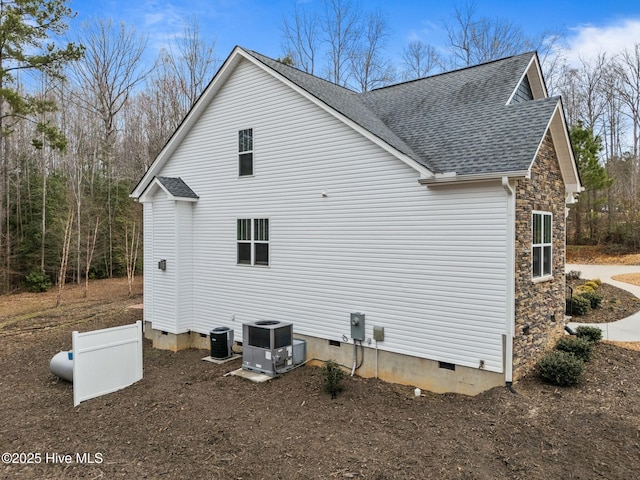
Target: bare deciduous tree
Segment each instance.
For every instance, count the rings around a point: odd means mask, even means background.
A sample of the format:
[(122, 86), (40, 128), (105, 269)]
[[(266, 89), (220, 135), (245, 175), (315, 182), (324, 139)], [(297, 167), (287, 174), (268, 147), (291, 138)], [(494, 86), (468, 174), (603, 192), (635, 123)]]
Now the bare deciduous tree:
[(384, 16), (379, 12), (368, 14), (359, 43), (353, 49), (350, 54), (351, 72), (358, 90), (365, 91), (392, 83), (395, 77), (393, 68), (390, 62), (383, 57), (381, 52), (389, 35), (389, 29)]
[(617, 92), (626, 107), (624, 114), (628, 117), (631, 123), (632, 133), (632, 140), (631, 151), (633, 156), (637, 158), (640, 153), (640, 43), (636, 43), (631, 49), (628, 48), (623, 51), (617, 65), (617, 74), (620, 81)]
[(493, 19), (482, 16), (477, 18), (475, 3), (467, 3), (463, 6), (455, 8), (452, 21), (445, 24), (449, 42), (453, 65), (465, 67), (536, 49), (531, 40), (525, 35), (520, 27), (505, 19)]
[(328, 46), (327, 58), (328, 57), (327, 79), (338, 85), (346, 86), (349, 81), (350, 73), (348, 68), (350, 55), (358, 44), (362, 33), (362, 28), (359, 20), (360, 16), (357, 6), (349, 0), (323, 0), (323, 7), (324, 13), (321, 25), (321, 29), (325, 36), (324, 40)]
[(319, 30), (319, 19), (317, 14), (295, 4), (292, 17), (283, 16), (283, 22), (282, 31), (284, 40), (283, 45), (285, 55), (289, 57), (293, 60), (294, 66), (310, 74), (315, 74), (317, 57), (320, 49)]
[(112, 188), (117, 169), (114, 160), (114, 146), (116, 142), (119, 114), (128, 101), (135, 87), (141, 83), (147, 75), (147, 71), (142, 69), (141, 59), (146, 47), (146, 39), (138, 36), (135, 30), (121, 23), (116, 27), (111, 20), (100, 19), (85, 26), (83, 43), (86, 43), (86, 56), (83, 62), (78, 63), (75, 72), (87, 95), (85, 97), (85, 106), (96, 114), (102, 122), (102, 143), (100, 148), (101, 164), (106, 173), (108, 182), (107, 193), (107, 212), (109, 252), (109, 276), (113, 275), (114, 234), (113, 229), (116, 207)]
[(403, 49), (402, 57), (404, 68), (403, 77), (406, 81), (425, 77), (432, 73), (441, 69), (442, 65), (442, 60), (441, 56), (434, 47), (419, 40), (413, 40)]
[(184, 114), (192, 107), (212, 77), (218, 61), (215, 55), (215, 39), (208, 43), (201, 37), (201, 29), (197, 18), (192, 18), (185, 24), (183, 35), (169, 45), (167, 49), (161, 57), (162, 68), (168, 68), (168, 73), (177, 79), (178, 91)]
[(70, 208), (67, 218), (65, 226), (63, 244), (61, 255), (60, 267), (58, 274), (58, 283), (57, 287), (58, 289), (56, 301), (56, 308), (60, 306), (62, 291), (66, 282), (66, 275), (70, 250), (70, 246), (72, 237), (72, 230), (74, 219), (74, 211)]

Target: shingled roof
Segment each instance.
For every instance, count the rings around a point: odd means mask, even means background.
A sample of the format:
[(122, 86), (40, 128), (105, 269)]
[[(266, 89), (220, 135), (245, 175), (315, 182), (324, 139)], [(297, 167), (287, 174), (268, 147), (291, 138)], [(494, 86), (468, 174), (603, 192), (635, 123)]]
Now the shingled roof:
[(480, 65), (362, 93), (357, 93), (291, 67), (252, 51), (247, 51), (250, 55), (340, 113), (434, 173), (454, 172), (459, 175), (501, 173), (528, 170), (558, 102), (556, 97), (507, 104), (535, 54), (527, 53)]
[[(421, 183), (430, 184), (491, 177), (526, 176), (546, 133), (551, 133), (567, 190), (571, 194), (582, 190), (559, 98), (548, 98), (535, 53), (528, 53), (454, 71), (361, 93), (355, 92), (304, 72), (253, 51), (236, 47), (130, 195), (135, 198), (140, 198), (178, 146), (240, 62), (248, 60), (286, 83), (421, 173)], [(176, 197), (192, 201), (198, 197), (179, 179), (161, 177), (162, 187)], [(526, 91), (512, 99), (516, 91)]]
[(193, 191), (181, 178), (177, 177), (169, 177), (159, 176), (155, 178), (166, 188), (166, 189), (172, 196), (180, 198), (185, 198), (198, 199), (199, 197)]

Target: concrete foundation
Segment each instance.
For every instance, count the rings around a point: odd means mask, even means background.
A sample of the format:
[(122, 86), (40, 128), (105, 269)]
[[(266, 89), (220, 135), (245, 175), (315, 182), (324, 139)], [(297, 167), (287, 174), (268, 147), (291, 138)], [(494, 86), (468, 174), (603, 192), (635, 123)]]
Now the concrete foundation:
[[(374, 343), (363, 348), (358, 347), (358, 363), (363, 363), (356, 371), (356, 375), (367, 378), (378, 378), (384, 381), (416, 387), (436, 393), (458, 393), (468, 395), (475, 395), (495, 387), (504, 385), (504, 374), (456, 365), (441, 365), (440, 362), (376, 349)], [(307, 365), (321, 366), (324, 361), (333, 360), (342, 365), (350, 373), (354, 360), (354, 344), (338, 342), (336, 346), (324, 339), (296, 334), (295, 337), (306, 341), (306, 355)], [(165, 333), (158, 330), (153, 330), (149, 322), (145, 326), (145, 338), (152, 340), (154, 348), (175, 351), (191, 348), (209, 350), (209, 337), (193, 332), (178, 334)], [(240, 352), (242, 348), (234, 344), (234, 352)]]

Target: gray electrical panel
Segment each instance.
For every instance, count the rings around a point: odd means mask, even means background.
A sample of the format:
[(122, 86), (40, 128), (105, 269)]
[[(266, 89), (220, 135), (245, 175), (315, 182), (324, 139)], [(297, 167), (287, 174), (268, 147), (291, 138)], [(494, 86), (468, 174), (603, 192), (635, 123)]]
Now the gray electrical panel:
[(384, 327), (377, 326), (373, 326), (373, 336), (374, 340), (378, 342), (380, 341), (384, 341)]
[(361, 341), (365, 340), (365, 315), (361, 313), (357, 312), (350, 314), (351, 334), (352, 339)]

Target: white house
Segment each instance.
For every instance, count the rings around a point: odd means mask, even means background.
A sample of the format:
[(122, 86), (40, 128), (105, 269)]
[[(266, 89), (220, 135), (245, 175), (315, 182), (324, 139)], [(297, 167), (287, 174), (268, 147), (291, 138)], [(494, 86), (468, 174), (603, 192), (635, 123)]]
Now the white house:
[[(215, 327), (233, 327), (236, 341), (242, 341), (242, 323), (260, 320), (292, 321), (295, 336), (307, 340), (307, 358), (338, 361), (350, 366), (357, 351), (357, 373), (440, 392), (475, 393), (510, 382), (526, 371), (564, 324), (565, 209), (582, 189), (571, 149), (560, 99), (548, 97), (536, 53), (525, 54), (364, 93), (351, 91), (237, 46), (132, 193), (144, 206), (144, 313), (147, 334), (159, 348), (205, 347), (209, 331)], [(350, 313), (364, 313), (364, 341), (351, 339)]]

